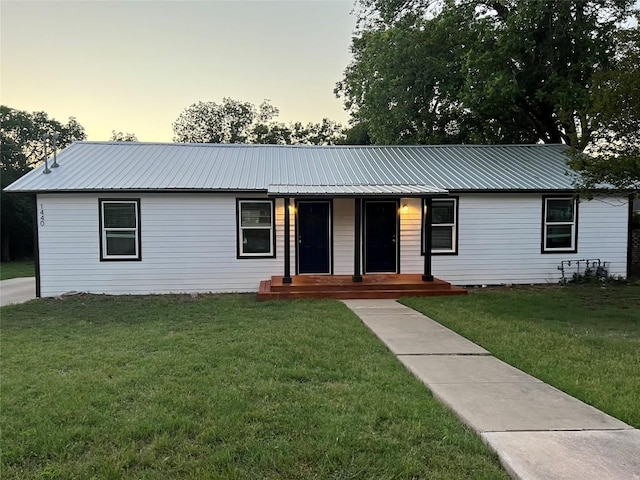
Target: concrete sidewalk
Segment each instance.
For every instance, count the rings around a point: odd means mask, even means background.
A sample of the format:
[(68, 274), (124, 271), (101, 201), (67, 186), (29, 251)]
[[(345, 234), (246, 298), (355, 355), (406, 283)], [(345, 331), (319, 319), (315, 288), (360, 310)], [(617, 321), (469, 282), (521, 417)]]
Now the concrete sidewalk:
[(398, 358), (422, 382), (465, 423), (478, 432), (485, 442), (496, 451), (504, 467), (514, 478), (547, 480), (560, 479), (583, 480), (592, 479), (623, 480), (640, 479), (640, 431), (491, 356), (489, 352), (425, 316), (392, 300), (344, 300), (346, 304)]
[(3, 306), (11, 304), (22, 303), (35, 298), (35, 277), (25, 277), (23, 278), (17, 278), (0, 281), (0, 306)]

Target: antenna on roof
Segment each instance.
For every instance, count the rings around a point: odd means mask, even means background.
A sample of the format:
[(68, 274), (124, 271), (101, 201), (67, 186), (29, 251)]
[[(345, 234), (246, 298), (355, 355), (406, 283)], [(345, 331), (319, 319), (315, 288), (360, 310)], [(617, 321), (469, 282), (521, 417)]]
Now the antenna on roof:
[(59, 136), (59, 132), (54, 132), (52, 136), (53, 142), (53, 149), (54, 159), (51, 168), (56, 168), (60, 166), (57, 162), (57, 140)]
[(48, 131), (42, 134), (43, 148), (43, 150), (45, 167), (42, 173), (47, 174), (51, 173), (51, 171), (48, 166), (47, 151), (47, 142), (49, 135)]

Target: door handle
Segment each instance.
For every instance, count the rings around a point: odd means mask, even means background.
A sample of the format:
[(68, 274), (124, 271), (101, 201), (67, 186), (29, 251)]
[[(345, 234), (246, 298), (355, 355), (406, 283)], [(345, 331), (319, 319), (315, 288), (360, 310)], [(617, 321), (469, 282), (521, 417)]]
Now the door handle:
[(300, 235), (298, 238), (298, 243), (301, 244), (302, 244), (302, 238)]
[(396, 243), (396, 237), (394, 234), (392, 237), (392, 243)]

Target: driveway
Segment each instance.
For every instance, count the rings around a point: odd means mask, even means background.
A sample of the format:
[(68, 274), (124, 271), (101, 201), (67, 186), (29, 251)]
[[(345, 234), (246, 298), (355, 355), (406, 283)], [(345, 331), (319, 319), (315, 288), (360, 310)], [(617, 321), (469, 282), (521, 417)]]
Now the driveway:
[(22, 303), (35, 298), (35, 277), (27, 277), (23, 278), (17, 278), (0, 281), (0, 306), (3, 306), (11, 304)]

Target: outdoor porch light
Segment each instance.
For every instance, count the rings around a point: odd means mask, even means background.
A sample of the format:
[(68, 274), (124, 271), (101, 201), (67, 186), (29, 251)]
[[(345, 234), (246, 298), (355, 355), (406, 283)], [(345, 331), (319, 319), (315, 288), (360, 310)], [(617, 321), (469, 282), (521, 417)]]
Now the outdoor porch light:
[(407, 204), (405, 204), (407, 203), (403, 204), (401, 209), (401, 213), (406, 214), (408, 212), (409, 208)]

